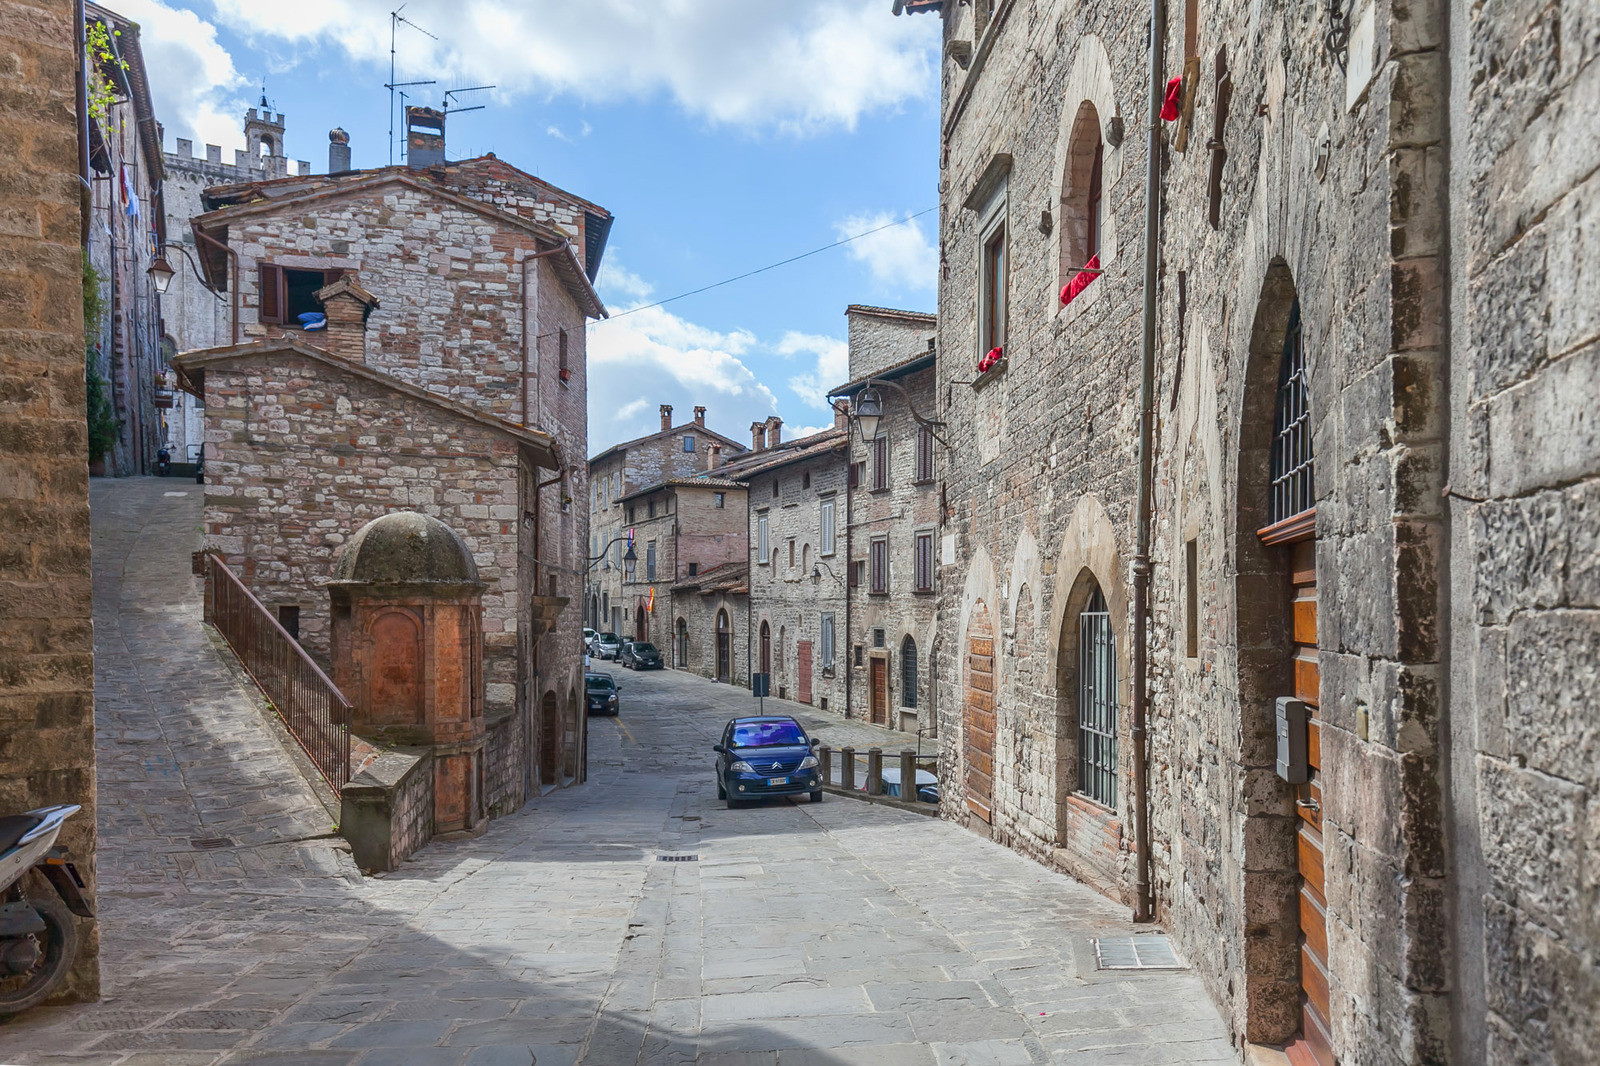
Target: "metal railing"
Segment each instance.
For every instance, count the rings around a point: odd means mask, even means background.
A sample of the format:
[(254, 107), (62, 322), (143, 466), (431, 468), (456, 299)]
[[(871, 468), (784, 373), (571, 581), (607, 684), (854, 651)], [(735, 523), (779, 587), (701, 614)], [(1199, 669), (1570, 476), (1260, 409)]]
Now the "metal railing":
[(218, 556), (208, 551), (205, 555), (205, 619), (217, 629), (336, 795), (350, 778), (350, 732), (351, 704), (301, 647)]

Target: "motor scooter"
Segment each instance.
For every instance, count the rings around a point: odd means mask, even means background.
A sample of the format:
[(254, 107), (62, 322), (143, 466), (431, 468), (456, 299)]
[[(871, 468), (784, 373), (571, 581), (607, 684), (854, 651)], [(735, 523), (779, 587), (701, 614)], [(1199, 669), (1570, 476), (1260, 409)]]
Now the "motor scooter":
[(170, 445), (164, 445), (158, 450), (157, 459), (157, 476), (166, 477), (170, 475), (171, 461)]
[(51, 995), (65, 978), (75, 958), (79, 938), (73, 916), (94, 917), (83, 880), (64, 847), (54, 844), (64, 821), (82, 809), (77, 804), (40, 808), (23, 814), (0, 817), (0, 1016), (17, 1013), (40, 1003)]

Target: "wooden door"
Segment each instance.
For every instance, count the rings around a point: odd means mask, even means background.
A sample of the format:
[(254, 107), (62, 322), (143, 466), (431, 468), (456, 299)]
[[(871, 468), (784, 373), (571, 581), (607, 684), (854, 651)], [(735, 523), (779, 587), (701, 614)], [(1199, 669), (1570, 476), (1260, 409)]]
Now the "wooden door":
[(1312, 710), (1308, 728), (1308, 782), (1295, 786), (1298, 816), (1297, 862), (1300, 878), (1298, 895), (1302, 1032), (1288, 1050), (1294, 1066), (1334, 1066), (1330, 1032), (1328, 958), (1322, 827), (1322, 790), (1324, 780), (1320, 771), (1320, 679), (1317, 649), (1317, 609), (1315, 540), (1305, 540), (1290, 546), (1292, 598), (1290, 606), (1294, 646), (1293, 677), (1294, 694)]
[(797, 697), (798, 701), (807, 704), (812, 703), (812, 643), (808, 641), (798, 641), (797, 646), (797, 668), (798, 674)]
[(994, 732), (995, 728), (993, 662), (993, 641), (987, 609), (980, 605), (974, 615), (969, 627), (967, 673), (963, 707), (965, 780), (966, 800), (969, 810), (987, 823), (991, 818)]
[(876, 656), (870, 660), (870, 722), (877, 725), (886, 725), (888, 714), (888, 683), (887, 658)]

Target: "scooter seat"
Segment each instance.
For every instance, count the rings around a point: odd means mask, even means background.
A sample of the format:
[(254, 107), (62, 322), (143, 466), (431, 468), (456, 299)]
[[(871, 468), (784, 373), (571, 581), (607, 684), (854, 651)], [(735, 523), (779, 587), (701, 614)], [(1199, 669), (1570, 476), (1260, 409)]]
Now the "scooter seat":
[(36, 816), (24, 814), (0, 817), (0, 853), (8, 851), (18, 844), (19, 840), (44, 820)]

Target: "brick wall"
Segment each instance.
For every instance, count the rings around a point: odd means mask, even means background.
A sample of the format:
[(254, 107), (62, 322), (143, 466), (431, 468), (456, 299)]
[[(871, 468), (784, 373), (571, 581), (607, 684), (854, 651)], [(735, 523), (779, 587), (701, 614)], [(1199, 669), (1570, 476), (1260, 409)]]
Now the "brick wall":
[[(79, 206), (74, 95), (77, 32), (70, 2), (24, 3), (3, 0), (0, 4), (0, 46), (8, 71), (8, 89), (0, 103), (0, 130), (8, 147), (0, 162), (0, 395), (0, 509), (7, 529), (27, 534), (10, 537), (0, 560), (0, 811), (11, 813), (51, 804), (81, 804), (85, 810), (67, 822), (61, 836), (94, 893), (96, 813), (90, 566)], [(71, 999), (95, 999), (99, 994), (98, 931), (94, 922), (83, 922), (77, 960), (63, 995)]]

